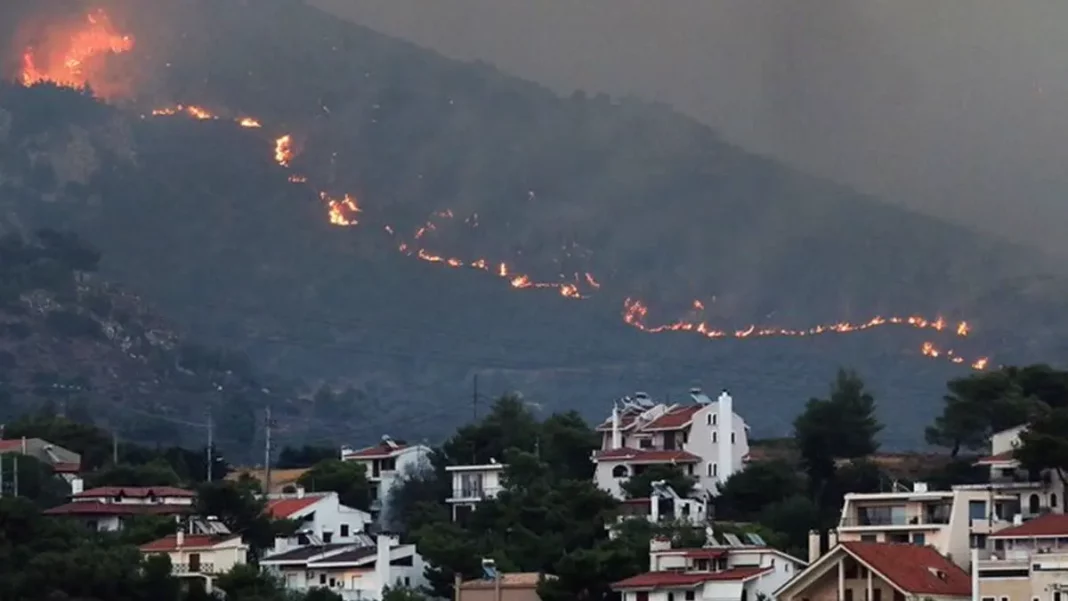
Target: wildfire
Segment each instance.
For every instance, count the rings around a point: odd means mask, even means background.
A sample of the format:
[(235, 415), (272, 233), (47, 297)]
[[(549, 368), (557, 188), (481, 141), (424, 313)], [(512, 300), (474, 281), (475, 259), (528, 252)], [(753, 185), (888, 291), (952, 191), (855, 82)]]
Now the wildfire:
[(275, 160), (280, 166), (289, 167), (294, 155), (292, 147), (292, 140), (291, 136), (287, 134), (280, 137), (275, 140)]
[(20, 81), (28, 86), (43, 82), (50, 82), (64, 87), (83, 88), (90, 85), (96, 58), (129, 52), (134, 46), (133, 36), (119, 34), (112, 25), (109, 17), (102, 9), (87, 15), (80, 29), (67, 37), (61, 48), (44, 49), (31, 47), (23, 51)]
[(341, 226), (350, 226), (359, 225), (355, 216), (362, 211), (350, 195), (346, 194), (341, 199), (336, 199), (332, 198), (324, 192), (320, 192), (320, 197), (326, 204), (329, 210), (329, 219), (331, 224)]
[(242, 127), (247, 128), (260, 128), (262, 127), (261, 123), (257, 120), (249, 117), (243, 117), (238, 120), (238, 124)]

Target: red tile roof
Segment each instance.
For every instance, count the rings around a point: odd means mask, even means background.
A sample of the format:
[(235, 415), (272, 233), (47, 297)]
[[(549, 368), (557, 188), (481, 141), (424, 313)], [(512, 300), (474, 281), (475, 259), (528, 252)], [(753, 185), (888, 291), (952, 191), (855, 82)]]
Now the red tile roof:
[(743, 568), (734, 568), (718, 572), (648, 572), (612, 584), (614, 590), (624, 589), (669, 588), (692, 588), (705, 582), (720, 581), (741, 581), (755, 577), (773, 569), (769, 567), (747, 567)]
[(5, 439), (0, 441), (0, 452), (5, 452), (15, 450), (20, 450), (22, 442), (21, 439)]
[(350, 452), (344, 454), (344, 459), (352, 459), (356, 458), (361, 459), (384, 458), (392, 456), (409, 447), (411, 445), (395, 441), (391, 445), (383, 441), (374, 446)]
[(976, 461), (976, 465), (984, 465), (1006, 463), (1012, 463), (1016, 462), (1014, 455), (1014, 451), (1008, 451), (994, 455), (980, 458)]
[(880, 574), (893, 585), (907, 593), (915, 595), (950, 596), (971, 596), (971, 580), (970, 575), (931, 547), (909, 544), (854, 542), (841, 542), (841, 548)]
[(292, 498), (276, 499), (268, 501), (265, 511), (272, 517), (278, 519), (284, 519), (305, 509), (321, 500), (324, 497), (318, 496), (306, 496), (302, 498)]
[(1006, 528), (989, 535), (992, 538), (1050, 537), (1068, 537), (1068, 515), (1062, 514), (1049, 514), (1030, 520), (1018, 526)]
[[(205, 550), (210, 549), (217, 545), (241, 537), (236, 534), (229, 534), (225, 535), (185, 535), (181, 548), (184, 549), (201, 549)], [(143, 552), (165, 552), (174, 551), (179, 548), (176, 535), (171, 535), (160, 539), (156, 540), (141, 546), (140, 549)]]
[[(634, 426), (637, 422), (637, 418), (641, 415), (641, 411), (630, 409), (620, 412), (620, 430), (624, 431)], [(612, 431), (612, 420), (609, 418), (595, 429), (598, 431)]]
[(145, 515), (178, 515), (192, 513), (194, 509), (192, 505), (138, 504), (101, 503), (97, 502), (80, 501), (57, 506), (44, 511), (44, 515), (57, 516), (122, 516)]
[(81, 471), (81, 467), (79, 463), (66, 463), (60, 462), (53, 464), (52, 468), (54, 472), (59, 473), (77, 474)]
[(132, 498), (165, 497), (193, 498), (197, 495), (192, 491), (174, 487), (159, 486), (155, 487), (102, 487), (90, 489), (74, 495), (76, 499), (95, 498), (106, 498), (122, 496)]
[(679, 450), (635, 449), (623, 447), (623, 448), (600, 451), (595, 454), (596, 461), (631, 461), (649, 463), (695, 463), (701, 460), (698, 456), (685, 451)]
[(690, 424), (695, 414), (705, 407), (701, 405), (675, 406), (674, 407), (642, 428), (642, 430), (670, 431), (684, 428)]

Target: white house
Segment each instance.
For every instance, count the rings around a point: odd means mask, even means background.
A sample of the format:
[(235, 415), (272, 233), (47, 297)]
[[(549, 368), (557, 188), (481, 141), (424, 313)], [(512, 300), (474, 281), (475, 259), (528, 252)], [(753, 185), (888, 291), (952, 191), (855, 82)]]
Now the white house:
[(722, 482), (744, 467), (749, 455), (748, 432), (749, 428), (741, 417), (734, 413), (732, 398), (725, 390), (714, 403), (699, 389), (691, 389), (692, 404), (654, 404), (645, 393), (638, 393), (614, 403), (611, 418), (597, 428), (602, 434), (602, 449), (594, 453), (593, 460), (596, 464), (595, 477), (597, 485), (618, 498), (623, 498), (622, 482), (653, 465), (676, 465), (697, 479), (701, 490), (712, 494)]
[(414, 545), (402, 545), (396, 536), (380, 535), (370, 544), (366, 541), (350, 544), (330, 544), (308, 545), (273, 553), (261, 560), (260, 565), (281, 577), (287, 589), (300, 592), (319, 587), (329, 588), (346, 600), (376, 600), (381, 598), (383, 588), (401, 586), (416, 588), (426, 586), (424, 572), (426, 565)]
[(375, 500), (372, 504), (371, 511), (376, 514), (388, 509), (388, 497), (393, 486), (409, 468), (416, 469), (426, 464), (432, 450), (424, 445), (409, 445), (403, 442), (393, 440), (388, 436), (384, 436), (378, 445), (357, 450), (346, 447), (341, 447), (340, 458), (345, 461), (353, 461), (364, 465), (367, 476), (372, 485)]
[(451, 474), (452, 482), (452, 494), (445, 501), (451, 506), (453, 521), (461, 520), (473, 510), (479, 502), (496, 497), (503, 487), (503, 479), (506, 466), (495, 462), (481, 465), (455, 465), (445, 467), (446, 471)]
[[(664, 482), (653, 483), (651, 497), (627, 499), (621, 502), (621, 509), (617, 520), (617, 524), (630, 519), (644, 519), (652, 523), (661, 524), (669, 523), (686, 524), (695, 527), (705, 527), (708, 523), (708, 500), (704, 498), (682, 498)], [(615, 530), (614, 525), (608, 525), (609, 530)]]
[(181, 579), (202, 580), (206, 592), (211, 593), (216, 577), (228, 572), (236, 566), (247, 563), (249, 547), (244, 544), (240, 535), (229, 533), (201, 534), (188, 534), (180, 530), (176, 534), (142, 545), (139, 550), (145, 555), (165, 554), (170, 558), (172, 574)]
[(612, 589), (621, 593), (623, 601), (692, 601), (698, 598), (743, 601), (756, 601), (761, 598), (772, 598), (774, 591), (786, 584), (806, 567), (805, 562), (765, 545), (743, 544), (740, 539), (728, 537), (729, 545), (717, 544), (700, 548), (672, 549), (669, 539), (659, 537), (650, 542), (650, 571), (613, 584)]
[(310, 535), (326, 543), (351, 543), (358, 540), (372, 521), (372, 517), (369, 513), (342, 505), (336, 492), (307, 493), (299, 486), (297, 492), (292, 494), (275, 494), (268, 497), (266, 511), (272, 518), (294, 520), (300, 523), (299, 530), (305, 536)]
[(67, 517), (79, 520), (89, 529), (97, 531), (119, 531), (125, 521), (135, 516), (143, 515), (184, 516), (192, 513), (196, 494), (191, 491), (173, 487), (159, 486), (161, 487), (103, 487), (75, 492), (68, 503), (44, 511), (45, 515), (56, 517)]

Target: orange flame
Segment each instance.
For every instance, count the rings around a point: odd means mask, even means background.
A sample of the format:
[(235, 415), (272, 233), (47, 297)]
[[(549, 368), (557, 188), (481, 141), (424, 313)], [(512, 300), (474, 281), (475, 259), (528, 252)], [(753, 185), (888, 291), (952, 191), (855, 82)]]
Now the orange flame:
[(292, 147), (292, 140), (291, 136), (287, 134), (280, 137), (275, 140), (275, 160), (280, 166), (289, 167), (294, 155)]
[(133, 36), (119, 34), (112, 25), (109, 17), (102, 9), (86, 15), (85, 25), (66, 40), (64, 49), (43, 52), (38, 48), (27, 48), (23, 54), (20, 81), (27, 86), (43, 82), (50, 82), (64, 87), (83, 88), (90, 85), (96, 58), (129, 52), (134, 46)]

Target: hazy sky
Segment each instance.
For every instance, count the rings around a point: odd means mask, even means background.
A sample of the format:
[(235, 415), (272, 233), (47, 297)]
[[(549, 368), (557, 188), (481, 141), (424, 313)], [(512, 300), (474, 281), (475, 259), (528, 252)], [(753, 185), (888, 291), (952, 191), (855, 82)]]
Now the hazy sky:
[(664, 101), (708, 123), (740, 145), (890, 199), (1068, 255), (1068, 203), (1064, 199), (1068, 178), (1068, 1), (1058, 0), (308, 0), (365, 25), (458, 58), (486, 60), (511, 73), (547, 84), (565, 93), (577, 88)]

